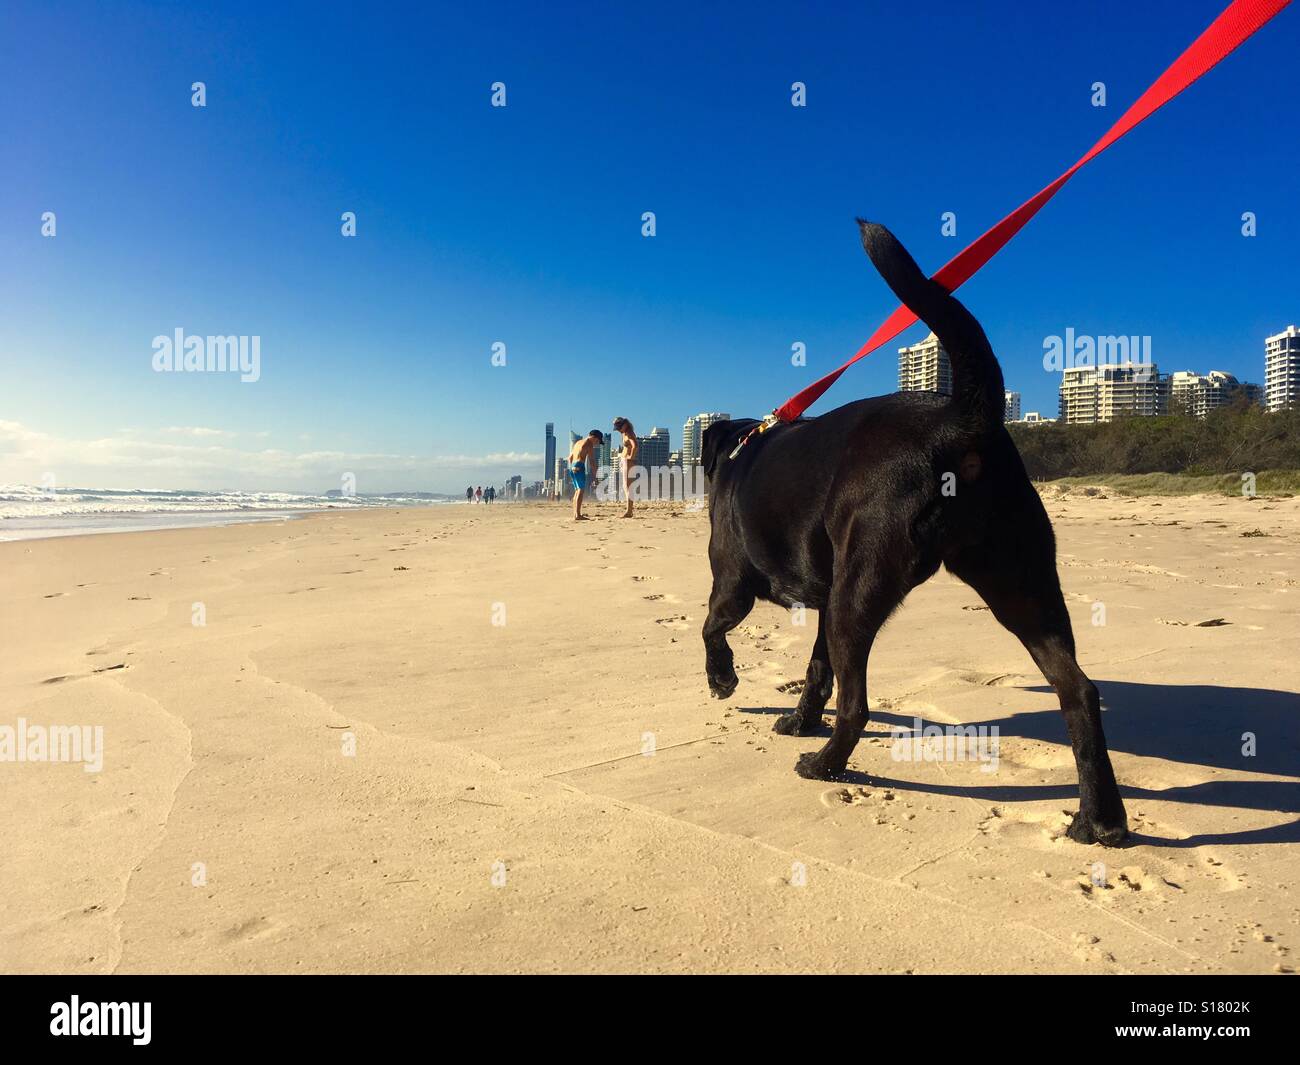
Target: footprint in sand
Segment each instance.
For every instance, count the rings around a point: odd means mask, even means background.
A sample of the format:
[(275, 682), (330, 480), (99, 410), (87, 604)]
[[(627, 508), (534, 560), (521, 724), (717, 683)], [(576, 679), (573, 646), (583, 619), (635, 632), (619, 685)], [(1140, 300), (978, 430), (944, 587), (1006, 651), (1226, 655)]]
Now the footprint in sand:
[(275, 926), (268, 918), (259, 916), (244, 921), (228, 930), (223, 937), (230, 941), (248, 941), (263, 938), (275, 931)]
[(976, 685), (994, 687), (1021, 687), (1031, 683), (1029, 678), (1019, 673), (1003, 673), (999, 674), (983, 673), (962, 673), (959, 678), (964, 682)]
[(848, 807), (864, 807), (862, 814), (874, 824), (896, 832), (911, 831), (895, 821), (909, 821), (914, 819), (910, 804), (899, 800), (895, 793), (889, 789), (858, 786), (832, 788), (823, 792), (820, 797), (822, 804), (833, 810)]
[(1074, 954), (1076, 958), (1088, 964), (1101, 965), (1115, 964), (1116, 960), (1113, 954), (1101, 947), (1099, 937), (1089, 933), (1076, 933), (1072, 938), (1074, 946)]
[(1212, 854), (1202, 851), (1197, 856), (1205, 871), (1222, 883), (1220, 890), (1224, 892), (1232, 892), (1248, 888), (1247, 876), (1229, 868)]
[(1037, 813), (1013, 808), (992, 807), (987, 817), (977, 825), (977, 830), (984, 835), (1032, 846), (1043, 847), (1063, 838), (1073, 816), (1070, 811), (1050, 811)]
[(1139, 865), (1129, 865), (1117, 869), (1106, 867), (1104, 861), (1099, 859), (1087, 872), (1079, 875), (1074, 882), (1085, 896), (1112, 905), (1123, 903), (1126, 899), (1141, 896), (1143, 905), (1168, 902), (1171, 894), (1184, 890), (1182, 885), (1157, 872), (1153, 872)]
[(1279, 973), (1291, 973), (1295, 969), (1289, 962), (1290, 948), (1278, 942), (1283, 933), (1269, 933), (1257, 922), (1251, 922), (1237, 928), (1240, 937), (1237, 942), (1238, 946), (1248, 946), (1258, 944), (1254, 952), (1262, 948), (1270, 952), (1277, 960), (1272, 971)]
[(688, 628), (688, 624), (691, 619), (686, 615), (674, 615), (667, 617), (656, 619), (656, 624), (677, 630), (684, 630)]
[(634, 575), (630, 579), (635, 582), (642, 582), (655, 581), (660, 579), (659, 577), (651, 576)]
[(827, 808), (836, 809), (845, 806), (854, 806), (868, 804), (873, 796), (872, 791), (865, 787), (842, 787), (832, 788), (822, 792), (819, 799)]
[(1000, 761), (1016, 767), (1037, 770), (1065, 769), (1075, 765), (1073, 754), (1069, 746), (1025, 741), (1016, 742), (1013, 748), (1008, 752), (1005, 739), (999, 751)]
[(1148, 893), (1167, 893), (1171, 891), (1182, 891), (1182, 886), (1163, 874), (1150, 872), (1139, 866), (1128, 866), (1120, 870), (1120, 878), (1129, 888), (1135, 891), (1144, 891)]

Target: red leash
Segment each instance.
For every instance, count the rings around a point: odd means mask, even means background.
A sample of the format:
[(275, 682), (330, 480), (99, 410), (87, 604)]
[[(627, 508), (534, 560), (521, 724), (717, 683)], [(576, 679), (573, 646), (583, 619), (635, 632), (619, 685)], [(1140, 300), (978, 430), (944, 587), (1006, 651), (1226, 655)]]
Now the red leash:
[[(1211, 25), (1182, 53), (1087, 153), (1060, 176), (961, 251), (935, 274), (933, 279), (953, 292), (992, 258), (1085, 164), (1092, 160), (1219, 63), (1289, 4), (1291, 0), (1233, 0)], [(899, 306), (850, 360), (795, 395), (766, 417), (755, 430), (751, 430), (732, 453), (733, 458), (755, 432), (763, 432), (779, 422), (795, 420), (824, 393), (853, 364), (885, 344), (918, 320), (905, 306)]]

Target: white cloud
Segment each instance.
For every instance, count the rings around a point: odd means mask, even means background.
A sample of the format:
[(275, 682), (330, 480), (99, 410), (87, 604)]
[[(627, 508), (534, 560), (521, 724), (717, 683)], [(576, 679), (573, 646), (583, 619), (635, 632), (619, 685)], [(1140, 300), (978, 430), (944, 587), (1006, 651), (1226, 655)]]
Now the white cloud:
[[(205, 427), (178, 427), (164, 427), (158, 431), (163, 434), (188, 436), (198, 438), (234, 438), (238, 436), (237, 432)], [(268, 434), (250, 434), (254, 435), (270, 435)]]
[(39, 484), (47, 473), (60, 485), (93, 488), (130, 488), (145, 484), (156, 487), (216, 489), (318, 491), (337, 485), (343, 473), (355, 473), (360, 491), (430, 490), (455, 492), (463, 490), (462, 479), (493, 483), (517, 472), (532, 480), (530, 471), (541, 465), (542, 455), (523, 452), (500, 452), (483, 455), (424, 455), (336, 450), (289, 451), (278, 448), (236, 446), (238, 437), (265, 438), (267, 433), (240, 433), (203, 427), (169, 427), (157, 432), (172, 439), (148, 440), (137, 430), (94, 439), (74, 439), (54, 436), (13, 421), (0, 421), (0, 483)]

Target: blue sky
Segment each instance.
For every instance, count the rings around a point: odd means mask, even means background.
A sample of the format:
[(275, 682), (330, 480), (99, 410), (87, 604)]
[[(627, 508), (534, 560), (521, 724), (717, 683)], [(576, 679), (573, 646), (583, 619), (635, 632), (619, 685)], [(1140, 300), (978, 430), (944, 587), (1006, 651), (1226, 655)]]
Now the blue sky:
[[(666, 424), (677, 447), (684, 417), (701, 409), (759, 416), (854, 352), (894, 304), (857, 244), (856, 213), (887, 223), (930, 271), (1074, 161), (1220, 10), (1223, 2), (720, 4), (591, 5), (75, 4), (9, 2), (0, 11), (0, 381), (0, 481), (81, 485), (323, 490), (354, 471), (359, 491), (454, 490), (516, 472), (540, 478), (543, 422), (584, 430), (625, 414), (643, 431)], [(1288, 9), (1213, 72), (1082, 172), (963, 292), (1028, 408), (1055, 414), (1057, 378), (1042, 369), (1043, 338), (1053, 334), (1149, 334), (1160, 369), (1223, 369), (1261, 381), (1264, 336), (1300, 319), (1295, 10)], [(185, 332), (261, 336), (261, 380), (152, 372), (152, 337)], [(896, 343), (854, 367), (811, 412), (896, 387)], [(790, 106), (793, 81), (807, 83), (807, 108)], [(942, 212), (957, 213), (957, 238), (940, 235)], [(357, 213), (357, 237), (340, 236), (342, 212)], [(1258, 237), (1241, 236), (1242, 212), (1257, 213)], [(192, 82), (206, 82), (207, 107), (191, 107)], [(506, 83), (507, 107), (489, 106), (494, 81)], [(40, 236), (44, 211), (57, 213), (57, 237)], [(642, 212), (656, 212), (657, 236), (641, 237)], [(1108, 107), (1090, 105), (1093, 82), (1105, 82)], [(793, 342), (807, 345), (807, 367), (790, 365)], [(495, 341), (506, 343), (506, 366), (490, 364)]]

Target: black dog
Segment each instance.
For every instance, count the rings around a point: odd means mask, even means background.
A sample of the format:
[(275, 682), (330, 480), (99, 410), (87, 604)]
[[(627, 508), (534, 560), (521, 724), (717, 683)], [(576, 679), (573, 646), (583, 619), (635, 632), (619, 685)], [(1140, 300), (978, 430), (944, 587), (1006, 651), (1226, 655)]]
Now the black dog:
[(927, 278), (891, 233), (880, 225), (859, 221), (864, 249), (898, 298), (934, 331), (951, 359), (954, 395), (904, 393), (853, 402), (816, 418), (799, 420), (751, 438), (735, 459), (728, 457), (754, 420), (715, 422), (703, 435), (702, 460), (710, 482), (712, 591), (703, 633), (708, 681), (715, 697), (728, 698), (738, 684), (726, 635), (746, 617), (758, 597), (790, 608), (798, 604), (819, 610), (819, 627), (800, 704), (773, 726), (779, 733), (807, 735), (821, 727), (821, 714), (837, 682), (839, 691), (833, 735), (820, 751), (802, 756), (796, 769), (804, 777), (833, 780), (842, 773), (868, 718), (866, 668), (874, 637), (911, 589), (930, 578), (941, 564), (981, 595), (999, 622), (1020, 639), (1058, 695), (1075, 756), (1081, 804), (1068, 833), (1076, 842), (1115, 845), (1127, 835), (1126, 815), (1111, 767), (1101, 723), (1098, 691), (1077, 665), (1071, 625), (1058, 580), (1052, 526), (1003, 422), (1004, 386), (999, 366), (979, 322), (943, 286)]

